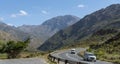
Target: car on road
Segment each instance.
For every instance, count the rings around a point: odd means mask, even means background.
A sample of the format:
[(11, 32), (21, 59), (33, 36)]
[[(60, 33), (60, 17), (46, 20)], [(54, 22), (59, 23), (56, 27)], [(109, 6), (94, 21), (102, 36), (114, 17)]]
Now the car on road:
[(70, 53), (73, 54), (75, 54), (75, 52), (76, 54), (75, 49), (71, 49)]
[(87, 61), (92, 61), (96, 62), (96, 56), (94, 54), (89, 52), (85, 52), (84, 55), (84, 60)]

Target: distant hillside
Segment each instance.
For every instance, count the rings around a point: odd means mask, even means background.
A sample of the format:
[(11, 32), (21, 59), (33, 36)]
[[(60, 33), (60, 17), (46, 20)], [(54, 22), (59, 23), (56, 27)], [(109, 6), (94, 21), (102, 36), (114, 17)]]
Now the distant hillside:
[(0, 30), (0, 42), (3, 41), (15, 40), (17, 38), (13, 38), (15, 37), (10, 34)]
[[(87, 15), (79, 21), (73, 25), (65, 29), (60, 31), (57, 33), (52, 37), (46, 41), (43, 45), (39, 47), (39, 49), (45, 51), (59, 49), (59, 48), (73, 45), (81, 44), (84, 45), (82, 44), (88, 44), (93, 42), (87, 42), (85, 43), (85, 41), (89, 41), (87, 39), (91, 40), (92, 38), (92, 36), (95, 32), (100, 31), (103, 29), (103, 30), (107, 30), (108, 28), (108, 32), (112, 29), (116, 31), (113, 33), (112, 34), (114, 35), (107, 35), (103, 36), (104, 37), (106, 38), (102, 40), (105, 40), (100, 42), (100, 41), (99, 39), (97, 43), (97, 38), (95, 43), (97, 44), (98, 43), (102, 43), (110, 37), (108, 36), (112, 36), (111, 37), (118, 33), (120, 29), (120, 4), (115, 4), (111, 5), (107, 7), (97, 11), (91, 14)], [(103, 37), (102, 36), (100, 37), (99, 35), (98, 38), (101, 38)]]
[(63, 16), (58, 16), (50, 19), (44, 22), (43, 24), (39, 25), (24, 25), (17, 28), (25, 32), (30, 34), (32, 39), (31, 41), (32, 41), (29, 46), (30, 46), (30, 50), (34, 50), (39, 47), (42, 43), (52, 36), (57, 32), (60, 30), (65, 28), (71, 25), (72, 25), (78, 21), (80, 19), (78, 17), (71, 15), (67, 15)]
[(8, 39), (13, 40), (24, 40), (29, 37), (29, 34), (26, 33), (20, 30), (13, 26), (10, 26), (2, 22), (0, 22), (0, 28), (1, 38), (6, 39), (10, 40)]

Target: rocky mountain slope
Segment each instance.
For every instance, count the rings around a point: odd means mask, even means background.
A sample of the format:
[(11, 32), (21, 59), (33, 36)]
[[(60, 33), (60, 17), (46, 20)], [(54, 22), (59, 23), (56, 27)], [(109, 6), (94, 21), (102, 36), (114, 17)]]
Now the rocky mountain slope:
[(15, 38), (13, 38), (15, 37), (10, 34), (0, 30), (0, 42), (4, 41), (15, 40), (17, 39)]
[(2, 41), (2, 39), (5, 40), (3, 39), (8, 40), (21, 40), (19, 41), (24, 40), (29, 37), (29, 34), (22, 31), (13, 26), (10, 26), (2, 22), (0, 22), (0, 31), (1, 37), (0, 37)]
[(78, 21), (80, 19), (78, 17), (71, 15), (67, 15), (63, 16), (58, 16), (48, 20), (43, 23), (44, 24), (38, 25), (24, 25), (17, 28), (24, 32), (29, 33), (31, 36), (31, 42), (29, 46), (30, 50), (34, 50), (38, 47), (45, 41), (52, 36), (57, 32), (60, 30), (65, 28), (71, 25), (72, 25)]
[[(101, 30), (101, 29), (105, 30), (109, 29), (108, 30), (114, 29), (114, 30), (119, 32), (120, 26), (120, 4), (114, 4), (112, 5), (111, 5), (107, 7), (92, 13), (88, 15), (87, 15), (79, 21), (73, 25), (65, 29), (60, 31), (57, 33), (52, 37), (46, 41), (43, 45), (39, 47), (39, 49), (45, 51), (58, 49), (62, 47), (74, 45), (83, 44), (88, 44), (93, 42), (88, 42), (88, 39), (92, 38), (92, 35), (96, 32)], [(99, 43), (104, 43), (102, 42), (96, 42), (96, 44)], [(116, 31), (115, 34), (113, 33), (112, 32), (113, 36), (117, 33)], [(100, 36), (97, 38), (101, 38)], [(107, 40), (106, 38), (104, 41)], [(107, 34), (106, 37), (108, 37)], [(86, 43), (84, 42), (87, 41)], [(104, 35), (103, 37), (105, 37)]]

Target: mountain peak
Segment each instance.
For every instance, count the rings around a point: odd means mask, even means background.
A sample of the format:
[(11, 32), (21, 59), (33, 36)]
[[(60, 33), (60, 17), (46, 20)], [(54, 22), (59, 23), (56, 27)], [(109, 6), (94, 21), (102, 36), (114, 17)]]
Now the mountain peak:
[(57, 16), (50, 19), (44, 22), (42, 25), (54, 25), (63, 23), (64, 24), (68, 23), (73, 20), (76, 20), (71, 23), (72, 24), (76, 23), (79, 19), (79, 17), (71, 15), (65, 15), (63, 16)]
[(105, 8), (104, 10), (108, 11), (114, 14), (120, 14), (120, 4), (115, 4), (111, 5)]
[(113, 4), (107, 7), (108, 8), (116, 8), (120, 7), (120, 4)]

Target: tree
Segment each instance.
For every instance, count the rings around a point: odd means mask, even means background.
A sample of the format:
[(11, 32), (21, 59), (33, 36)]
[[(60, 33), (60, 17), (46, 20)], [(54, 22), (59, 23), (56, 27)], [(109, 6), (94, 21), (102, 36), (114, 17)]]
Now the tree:
[(30, 39), (27, 39), (27, 40), (23, 42), (21, 41), (16, 41), (18, 42), (12, 41), (10, 41), (5, 44), (5, 47), (4, 45), (2, 49), (1, 49), (3, 52), (8, 54), (8, 58), (16, 58), (19, 54), (21, 51), (25, 50), (28, 45), (30, 41)]

